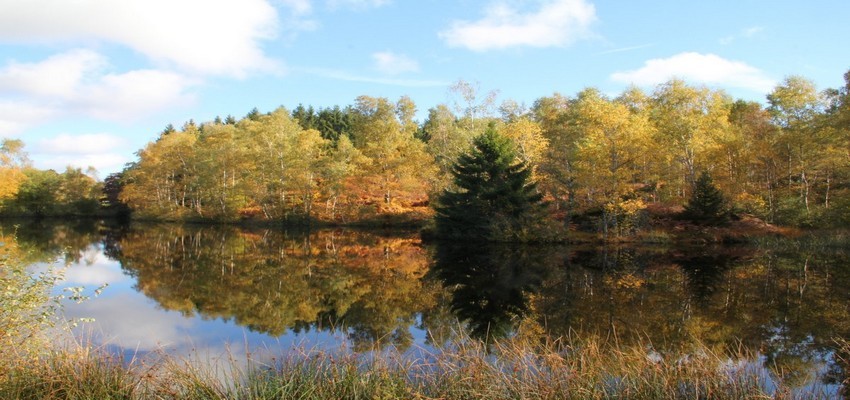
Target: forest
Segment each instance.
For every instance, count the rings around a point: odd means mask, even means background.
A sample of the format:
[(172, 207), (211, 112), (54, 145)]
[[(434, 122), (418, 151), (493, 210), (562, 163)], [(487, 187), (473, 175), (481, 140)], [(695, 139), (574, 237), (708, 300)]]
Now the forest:
[(557, 94), (537, 99), (530, 107), (508, 100), (496, 105), (496, 92), (483, 93), (474, 85), (461, 80), (451, 88), (455, 101), (430, 108), (423, 123), (416, 120), (417, 106), (410, 98), (390, 99), (362, 96), (346, 107), (278, 109), (265, 113), (255, 109), (239, 120), (231, 116), (201, 123), (189, 121), (178, 130), (169, 125), (125, 169), (98, 182), (93, 174), (69, 167), (63, 174), (31, 168), (20, 140), (4, 140), (0, 152), (0, 215), (82, 215), (127, 210), (140, 219), (187, 221), (261, 221), (330, 224), (422, 224), (432, 219), (441, 193), (458, 189), (451, 173), (460, 156), (469, 152), (474, 141), (490, 127), (512, 141), (516, 160), (529, 168), (529, 178), (548, 208), (544, 217), (563, 230), (587, 230), (628, 236), (643, 229), (649, 215), (682, 213), (702, 176), (709, 176), (731, 215), (748, 215), (776, 225), (803, 227), (835, 227), (850, 224), (850, 72), (846, 73), (844, 87), (820, 90), (810, 81), (797, 75), (786, 78), (767, 95), (765, 104), (732, 98), (722, 90), (692, 85), (673, 79), (646, 92), (634, 86), (613, 97), (589, 87), (571, 97)]

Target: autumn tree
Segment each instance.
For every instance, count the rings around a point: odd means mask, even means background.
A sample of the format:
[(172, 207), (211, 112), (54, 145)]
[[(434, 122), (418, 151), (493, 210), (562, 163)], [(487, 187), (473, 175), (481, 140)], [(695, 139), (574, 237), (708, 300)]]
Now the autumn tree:
[(638, 87), (629, 87), (612, 101), (619, 106), (624, 106), (629, 110), (630, 118), (636, 125), (637, 131), (632, 134), (638, 142), (631, 149), (638, 149), (639, 153), (634, 157), (634, 162), (630, 167), (634, 171), (635, 181), (634, 179), (635, 189), (648, 201), (658, 201), (665, 177), (670, 168), (665, 157), (659, 157), (664, 151), (665, 144), (658, 141), (658, 128), (652, 121), (652, 98)]
[(451, 180), (451, 170), (454, 163), (461, 154), (470, 148), (474, 135), (472, 131), (461, 126), (458, 119), (448, 106), (441, 104), (429, 110), (428, 116), (423, 124), (420, 135), (426, 143), (426, 150), (434, 158), (438, 171), (436, 187), (440, 190), (447, 188)]
[(781, 159), (779, 152), (777, 128), (772, 122), (769, 112), (759, 103), (737, 100), (731, 107), (729, 115), (730, 128), (736, 131), (735, 135), (742, 141), (737, 160), (737, 168), (732, 177), (735, 183), (735, 192), (730, 192), (730, 199), (742, 210), (759, 216), (772, 222), (775, 217), (778, 203), (777, 194), (781, 176)]
[(371, 198), (379, 197), (383, 205), (378, 209), (390, 207), (397, 195), (416, 193), (427, 193), (427, 178), (433, 176), (433, 159), (425, 150), (425, 144), (414, 136), (416, 131), (410, 124), (414, 108), (409, 100), (400, 102), (401, 108), (385, 99), (362, 96), (357, 98), (353, 111), (352, 130), (352, 142), (358, 150), (371, 161), (364, 177), (364, 186)]
[(829, 89), (826, 93), (829, 100), (827, 106), (826, 112), (830, 117), (830, 123), (834, 126), (845, 131), (850, 130), (850, 69), (844, 75), (844, 86), (836, 89)]
[(92, 215), (100, 208), (99, 199), (103, 186), (91, 176), (83, 172), (81, 168), (68, 166), (62, 175), (57, 195), (57, 201), (64, 206), (63, 214)]
[(23, 150), (24, 144), (22, 140), (8, 139), (3, 139), (0, 145), (0, 201), (14, 196), (18, 191), (20, 186), (26, 179), (23, 169), (29, 165), (29, 161), (26, 154)]
[(130, 207), (149, 217), (154, 216), (162, 218), (180, 218), (192, 210), (198, 213), (203, 212), (203, 204), (200, 194), (202, 182), (198, 182), (195, 154), (195, 147), (200, 132), (191, 129), (187, 131), (174, 132), (161, 136), (154, 142), (149, 143), (146, 147), (138, 152), (139, 160), (124, 171), (124, 186), (119, 198)]
[(633, 198), (638, 187), (640, 168), (644, 159), (651, 148), (650, 142), (653, 131), (645, 114), (632, 113), (627, 105), (609, 100), (595, 89), (586, 89), (580, 93), (572, 108), (574, 129), (581, 130), (576, 165), (576, 178), (580, 186), (584, 187), (584, 196), (591, 207), (599, 207), (602, 211), (602, 232), (607, 235), (610, 227), (615, 227), (617, 235), (623, 234), (622, 225), (631, 223), (624, 219), (633, 220), (643, 207), (642, 200)]
[(233, 220), (239, 218), (239, 212), (251, 204), (250, 188), (256, 183), (255, 177), (257, 164), (253, 157), (250, 134), (246, 126), (268, 116), (257, 112), (245, 118), (234, 125), (206, 125), (202, 134), (199, 138), (194, 154), (197, 182), (200, 192), (199, 198), (202, 208), (195, 209), (201, 217), (222, 220)]
[(62, 183), (62, 176), (54, 171), (50, 170), (26, 169), (25, 174), (27, 179), (21, 185), (15, 198), (12, 207), (15, 213), (39, 218), (40, 217), (53, 216), (59, 214), (59, 202), (57, 196), (60, 191)]
[(513, 141), (516, 147), (517, 155), (520, 160), (525, 163), (534, 171), (541, 162), (548, 146), (548, 140), (544, 137), (542, 129), (538, 123), (527, 117), (521, 116), (508, 120), (499, 131), (505, 136)]
[(823, 105), (822, 100), (813, 82), (798, 76), (792, 76), (787, 78), (767, 96), (769, 105), (768, 109), (775, 123), (780, 129), (780, 144), (789, 187), (796, 187), (806, 215), (810, 210), (810, 202), (813, 186), (823, 175), (818, 166), (819, 157), (824, 146), (828, 145), (828, 139), (823, 135), (825, 131), (817, 128), (818, 115), (822, 112)]
[(653, 94), (651, 102), (651, 120), (657, 129), (658, 141), (664, 144), (666, 151), (665, 155), (677, 168), (667, 178), (675, 190), (674, 195), (683, 196), (695, 183), (700, 164), (707, 162), (707, 154), (715, 142), (717, 136), (728, 129), (728, 99), (725, 94), (702, 87), (693, 87), (680, 80), (672, 80), (659, 86)]
[(340, 200), (348, 195), (347, 184), (362, 171), (368, 169), (371, 160), (364, 156), (360, 150), (355, 147), (345, 134), (338, 138), (335, 145), (329, 152), (323, 163), (321, 170), (324, 183), (322, 187), (326, 200), (326, 210), (328, 211), (330, 220), (335, 221), (337, 217)]
[(303, 129), (297, 120), (293, 119), (283, 107), (253, 120), (242, 121), (238, 126), (242, 128), (249, 164), (254, 176), (245, 186), (251, 202), (260, 207), (266, 219), (276, 219), (284, 217), (299, 208), (298, 213), (310, 218), (315, 197), (317, 193), (321, 165), (324, 161), (329, 142), (321, 137), (320, 132), (314, 129)]
[[(850, 70), (844, 74), (844, 85), (836, 89), (830, 89), (825, 92), (826, 102), (826, 108), (821, 128), (830, 130), (829, 137), (828, 156), (823, 158), (828, 168), (825, 175), (824, 206), (829, 209), (828, 216), (839, 223), (846, 224), (850, 219), (850, 177), (850, 157), (848, 157), (848, 149), (850, 149)], [(831, 205), (836, 202), (840, 206), (836, 208)]]
[(490, 116), (495, 106), (495, 102), (498, 95), (498, 91), (491, 91), (482, 95), (479, 82), (472, 83), (462, 80), (458, 80), (449, 89), (451, 94), (455, 96), (454, 106), (456, 110), (462, 117), (462, 122), (465, 126), (465, 128), (477, 133), (481, 127), (485, 127), (486, 123), (483, 120)]
[[(453, 101), (430, 109), (422, 125), (416, 119), (416, 105), (406, 96), (397, 101), (361, 95), (352, 106), (317, 109), (301, 105), (290, 113), (280, 109), (264, 114), (255, 109), (239, 121), (231, 117), (200, 124), (190, 121), (179, 130), (169, 127), (139, 154), (139, 160), (124, 173), (122, 196), (142, 217), (232, 219), (243, 218), (286, 219), (295, 214), (346, 222), (386, 214), (427, 217), (428, 195), (461, 189), (453, 186), (455, 161), (472, 147), (473, 140), (491, 124), (514, 144), (515, 154), (530, 170), (542, 193), (553, 200), (553, 215), (570, 228), (621, 228), (621, 217), (654, 202), (661, 210), (684, 204), (693, 192), (700, 170), (709, 172), (734, 209), (786, 224), (811, 224), (842, 220), (850, 207), (850, 160), (849, 156), (850, 84), (820, 93), (809, 80), (790, 76), (768, 96), (766, 106), (750, 101), (733, 101), (724, 92), (673, 80), (657, 86), (650, 94), (632, 86), (615, 98), (590, 88), (570, 97), (556, 94), (538, 99), (530, 109), (510, 100), (501, 104), (501, 118), (494, 117), (495, 92), (482, 94), (477, 84), (461, 81), (452, 86)], [(0, 179), (0, 196), (8, 198), (22, 183), (23, 166), (11, 162), (15, 142), (6, 141)], [(324, 201), (323, 210), (313, 206)]]
[(576, 163), (581, 132), (570, 127), (571, 99), (557, 93), (551, 96), (538, 99), (532, 107), (531, 115), (541, 128), (541, 133), (548, 143), (540, 167), (541, 175), (541, 186), (557, 200), (555, 206), (564, 210), (565, 217), (564, 222), (568, 225), (576, 207), (577, 192), (576, 171)]

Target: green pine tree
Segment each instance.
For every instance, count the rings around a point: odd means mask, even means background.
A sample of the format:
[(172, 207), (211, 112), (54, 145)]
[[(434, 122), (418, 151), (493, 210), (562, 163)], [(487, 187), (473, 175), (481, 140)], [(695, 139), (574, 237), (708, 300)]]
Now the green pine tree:
[(714, 185), (710, 174), (703, 171), (695, 183), (694, 189), (691, 197), (685, 207), (684, 217), (695, 222), (711, 225), (715, 225), (723, 223), (728, 220), (728, 213), (725, 200), (721, 191)]
[(473, 241), (533, 241), (542, 238), (538, 228), (545, 219), (545, 206), (531, 179), (531, 170), (523, 163), (517, 160), (515, 148), (511, 140), (501, 135), (492, 127), (474, 140), (472, 150), (459, 158), (452, 170), (456, 190), (445, 190), (439, 198), (435, 219), (437, 236), (442, 239)]

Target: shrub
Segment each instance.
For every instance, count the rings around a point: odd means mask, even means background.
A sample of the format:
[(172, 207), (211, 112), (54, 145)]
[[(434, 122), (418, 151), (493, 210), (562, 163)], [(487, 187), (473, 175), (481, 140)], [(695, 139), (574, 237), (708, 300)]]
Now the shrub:
[[(53, 269), (33, 275), (17, 254), (17, 247), (5, 243), (0, 248), (0, 316), (0, 354), (9, 355), (29, 353), (44, 348), (49, 341), (45, 336), (45, 332), (54, 327), (59, 306), (59, 299), (50, 296), (50, 291), (62, 275)], [(13, 361), (8, 356), (0, 360), (2, 364)]]

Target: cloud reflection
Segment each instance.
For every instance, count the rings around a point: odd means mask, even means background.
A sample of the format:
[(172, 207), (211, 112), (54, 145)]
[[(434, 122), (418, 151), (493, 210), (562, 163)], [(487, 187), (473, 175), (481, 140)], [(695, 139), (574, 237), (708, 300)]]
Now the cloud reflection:
[(104, 255), (101, 249), (95, 246), (89, 246), (81, 255), (81, 262), (73, 265), (65, 271), (63, 282), (72, 285), (99, 285), (108, 284), (113, 286), (118, 283), (129, 281), (131, 278), (123, 273), (118, 262), (110, 259)]
[(88, 325), (95, 335), (102, 336), (104, 343), (127, 349), (137, 349), (141, 351), (151, 351), (169, 347), (184, 347), (192, 344), (189, 332), (193, 326), (193, 321), (182, 316), (178, 313), (164, 312), (156, 308), (154, 304), (144, 296), (138, 293), (122, 292), (106, 298), (94, 299), (78, 304), (67, 304), (65, 313), (68, 318), (94, 318), (95, 322)]

